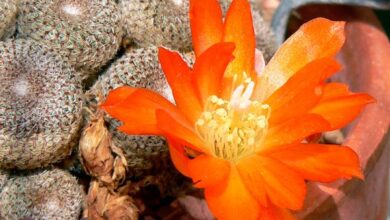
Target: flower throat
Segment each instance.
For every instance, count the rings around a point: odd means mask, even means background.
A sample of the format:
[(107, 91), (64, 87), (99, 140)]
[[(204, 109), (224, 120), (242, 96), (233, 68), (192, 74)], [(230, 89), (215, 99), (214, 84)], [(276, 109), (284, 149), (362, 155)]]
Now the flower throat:
[(261, 103), (257, 101), (251, 101), (250, 98), (253, 92), (254, 83), (248, 79), (244, 84), (237, 87), (233, 92), (230, 100), (225, 100), (213, 95), (207, 99), (204, 111), (196, 122), (195, 127), (198, 134), (205, 142), (213, 154), (217, 157), (234, 162), (256, 151), (260, 146), (268, 128), (268, 119), (271, 112), (269, 105)]

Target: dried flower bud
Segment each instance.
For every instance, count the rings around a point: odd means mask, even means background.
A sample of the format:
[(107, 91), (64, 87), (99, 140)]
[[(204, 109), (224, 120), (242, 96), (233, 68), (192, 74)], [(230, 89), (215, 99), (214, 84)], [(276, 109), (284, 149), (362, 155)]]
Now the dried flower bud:
[(101, 116), (97, 121), (92, 121), (89, 125), (84, 131), (81, 138), (79, 145), (80, 151), (82, 158), (82, 162), (86, 169), (89, 174), (95, 177), (99, 176), (103, 176), (110, 175), (114, 161), (114, 157), (111, 153), (110, 146), (110, 138), (107, 130), (104, 125), (104, 120)]
[(103, 115), (99, 114), (96, 118), (92, 118), (90, 123), (83, 133), (79, 145), (79, 152), (82, 163), (85, 169), (91, 176), (95, 177), (107, 185), (115, 188), (124, 178), (126, 174), (127, 163), (120, 149), (114, 146), (111, 140), (111, 136), (104, 124)]
[(123, 181), (127, 171), (127, 161), (122, 150), (114, 145), (113, 143), (111, 146), (112, 151), (117, 155), (117, 156), (114, 161), (113, 168), (114, 166), (114, 172), (113, 170), (112, 178), (115, 182), (119, 182)]
[(134, 204), (132, 198), (127, 195), (121, 195), (117, 193), (111, 192), (108, 188), (100, 186), (97, 181), (93, 181), (90, 187), (87, 198), (87, 205), (88, 207), (83, 214), (84, 218), (100, 220), (101, 219), (112, 219), (133, 220), (138, 219), (138, 209)]

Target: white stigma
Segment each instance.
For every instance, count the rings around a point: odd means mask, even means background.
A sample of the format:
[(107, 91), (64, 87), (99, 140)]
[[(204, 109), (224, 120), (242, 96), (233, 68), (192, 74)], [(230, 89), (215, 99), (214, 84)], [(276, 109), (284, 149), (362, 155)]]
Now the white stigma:
[(79, 8), (80, 7), (78, 7), (74, 5), (67, 5), (63, 6), (63, 11), (67, 13), (67, 14), (74, 15), (79, 15), (81, 12)]
[(233, 92), (231, 96), (230, 103), (232, 107), (238, 110), (241, 109), (245, 109), (249, 107), (251, 103), (250, 99), (253, 93), (255, 85), (253, 81), (249, 81), (245, 89), (245, 86), (243, 85), (238, 86)]

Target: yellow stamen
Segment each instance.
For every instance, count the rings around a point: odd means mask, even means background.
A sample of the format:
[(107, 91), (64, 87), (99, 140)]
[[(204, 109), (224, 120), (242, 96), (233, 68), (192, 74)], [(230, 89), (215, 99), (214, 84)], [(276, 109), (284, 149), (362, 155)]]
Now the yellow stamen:
[(254, 87), (254, 83), (250, 80), (245, 80), (244, 85), (239, 85), (233, 93), (230, 100), (225, 100), (213, 95), (206, 100), (205, 110), (196, 122), (195, 127), (198, 134), (210, 148), (210, 150), (215, 156), (234, 162), (256, 151), (261, 145), (268, 127), (268, 119), (270, 115), (270, 106), (254, 101), (250, 100)]

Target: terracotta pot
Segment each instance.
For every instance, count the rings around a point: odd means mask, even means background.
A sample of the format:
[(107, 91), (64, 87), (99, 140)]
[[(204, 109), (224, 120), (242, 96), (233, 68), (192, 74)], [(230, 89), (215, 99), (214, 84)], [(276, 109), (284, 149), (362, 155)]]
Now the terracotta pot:
[(316, 17), (325, 17), (335, 20), (347, 20), (346, 33), (346, 42), (338, 57), (345, 69), (332, 80), (346, 82), (353, 91), (366, 92), (377, 98), (377, 103), (368, 106), (358, 119), (353, 122), (345, 131), (347, 135), (344, 145), (352, 147), (359, 154), (366, 179), (364, 181), (354, 180), (346, 181), (342, 180), (328, 184), (309, 183), (306, 202), (304, 210), (295, 214), (299, 219), (318, 220), (326, 219), (333, 220), (341, 219), (346, 220), (386, 220), (388, 180), (390, 156), (390, 137), (389, 133), (390, 111), (390, 65), (390, 46), (389, 41), (373, 12), (368, 8), (328, 5), (313, 5), (302, 7), (297, 10), (300, 19), (289, 23), (296, 29), (298, 25)]

